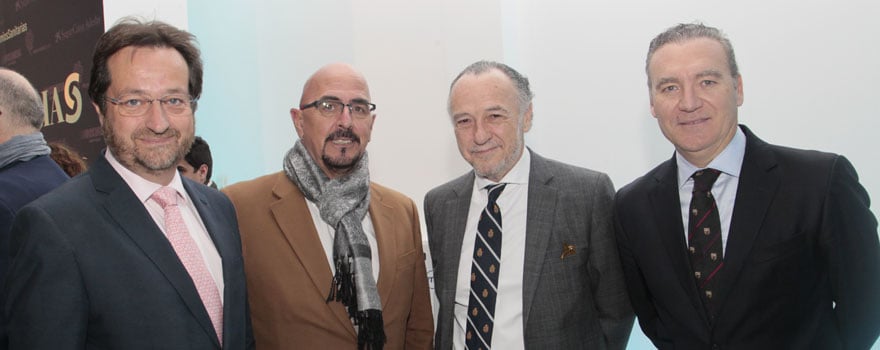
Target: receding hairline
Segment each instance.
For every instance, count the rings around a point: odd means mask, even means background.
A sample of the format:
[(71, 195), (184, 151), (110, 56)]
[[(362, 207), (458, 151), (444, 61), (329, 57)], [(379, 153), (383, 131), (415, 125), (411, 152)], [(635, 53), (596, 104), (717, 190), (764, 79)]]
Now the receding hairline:
[[(729, 72), (733, 78), (739, 77), (740, 73), (732, 43), (725, 33), (721, 30), (715, 27), (708, 26), (698, 22), (692, 23), (680, 23), (674, 26), (668, 28), (653, 38), (650, 42), (645, 64), (645, 70), (648, 80), (648, 86), (651, 87), (650, 67), (655, 53), (670, 44), (677, 44), (682, 45), (700, 39), (706, 39), (718, 43), (726, 57)], [(736, 78), (733, 83), (736, 84)]]
[(520, 113), (524, 113), (528, 109), (532, 102), (534, 95), (531, 90), (528, 78), (513, 68), (503, 63), (492, 61), (481, 60), (471, 64), (464, 69), (455, 77), (450, 85), (447, 101), (447, 112), (452, 117), (452, 95), (455, 88), (463, 77), (478, 77), (490, 74), (496, 72), (502, 76), (506, 77), (507, 81), (513, 89), (516, 95), (519, 105)]

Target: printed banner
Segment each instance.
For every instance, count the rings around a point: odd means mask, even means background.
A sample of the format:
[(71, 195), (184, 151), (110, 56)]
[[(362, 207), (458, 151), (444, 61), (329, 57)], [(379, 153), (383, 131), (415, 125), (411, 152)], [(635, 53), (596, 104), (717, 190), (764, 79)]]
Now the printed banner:
[(4, 0), (0, 6), (0, 65), (18, 72), (28, 78), (41, 94), (44, 106), (44, 126), (42, 130), (48, 142), (62, 142), (83, 155), (90, 164), (104, 146), (97, 114), (88, 97), (89, 74), (91, 67), (91, 59), (95, 44), (104, 30), (102, 0), (81, 0), (75, 1), (53, 0)]

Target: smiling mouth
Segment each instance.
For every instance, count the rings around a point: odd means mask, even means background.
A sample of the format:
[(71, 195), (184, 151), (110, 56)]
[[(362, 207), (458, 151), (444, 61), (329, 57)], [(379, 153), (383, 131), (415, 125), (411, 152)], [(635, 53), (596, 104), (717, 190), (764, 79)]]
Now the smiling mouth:
[(347, 139), (337, 139), (330, 142), (334, 144), (335, 145), (348, 145), (353, 143), (353, 140)]
[(700, 124), (708, 121), (710, 119), (708, 118), (700, 118), (698, 119), (693, 120), (689, 121), (683, 122), (678, 123), (681, 125), (688, 126)]
[(479, 148), (474, 148), (470, 149), (470, 153), (472, 154), (479, 155), (485, 154), (494, 150), (498, 147), (496, 146), (491, 146), (493, 147)]
[(171, 136), (165, 136), (161, 137), (157, 136), (153, 136), (149, 137), (141, 137), (137, 139), (144, 144), (151, 145), (162, 145), (176, 142), (175, 141), (175, 137)]
[(350, 129), (341, 129), (343, 130), (338, 130), (329, 135), (326, 139), (326, 141), (339, 146), (346, 146), (355, 143), (360, 143), (359, 137)]

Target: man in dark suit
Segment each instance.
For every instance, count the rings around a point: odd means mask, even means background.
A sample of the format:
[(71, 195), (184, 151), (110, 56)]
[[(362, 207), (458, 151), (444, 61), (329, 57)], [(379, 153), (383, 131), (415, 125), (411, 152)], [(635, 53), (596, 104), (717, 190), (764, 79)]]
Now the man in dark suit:
[(738, 121), (737, 111), (743, 100), (743, 87), (731, 44), (719, 30), (699, 24), (681, 24), (658, 35), (650, 45), (646, 66), (652, 112), (665, 136), (676, 146), (674, 156), (618, 192), (615, 205), (616, 231), (630, 298), (644, 333), (661, 349), (869, 349), (880, 331), (880, 256), (876, 221), (869, 209), (869, 199), (851, 164), (841, 155), (779, 147), (764, 142)]
[(489, 348), (506, 349), (625, 349), (633, 321), (614, 240), (611, 213), (613, 187), (608, 175), (547, 159), (524, 147), (524, 133), (530, 129), (532, 118), (532, 95), (527, 78), (502, 63), (480, 61), (466, 68), (452, 83), (448, 105), (460, 153), (474, 167), (472, 171), (430, 191), (425, 198), (426, 223), (434, 269), (435, 290), (439, 301), (438, 324), (434, 345), (439, 349)]
[(195, 102), (201, 94), (202, 63), (192, 35), (161, 22), (140, 22), (128, 19), (112, 27), (99, 39), (93, 59), (89, 94), (99, 114), (107, 150), (87, 172), (21, 209), (12, 228), (11, 265), (2, 313), (8, 321), (9, 346), (13, 349), (241, 349), (252, 348), (240, 243), (233, 205), (223, 194), (181, 177), (175, 167), (193, 140)]

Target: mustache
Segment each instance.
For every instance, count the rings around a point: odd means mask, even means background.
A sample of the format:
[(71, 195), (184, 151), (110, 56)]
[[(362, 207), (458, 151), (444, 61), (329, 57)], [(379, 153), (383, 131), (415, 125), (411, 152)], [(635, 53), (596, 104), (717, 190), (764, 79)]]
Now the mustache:
[(360, 143), (360, 138), (355, 134), (351, 128), (344, 129), (339, 129), (330, 134), (326, 139), (327, 142), (333, 141), (339, 138), (346, 138), (351, 140), (354, 142)]
[(161, 133), (157, 133), (153, 131), (148, 128), (142, 128), (137, 130), (132, 134), (132, 138), (137, 138), (147, 136), (167, 136), (180, 137), (181, 135), (180, 131), (175, 128), (169, 128), (165, 130), (165, 131)]
[(468, 150), (471, 153), (476, 153), (486, 151), (491, 149), (497, 147), (498, 144), (495, 142), (490, 142), (488, 143), (483, 145), (470, 147)]

